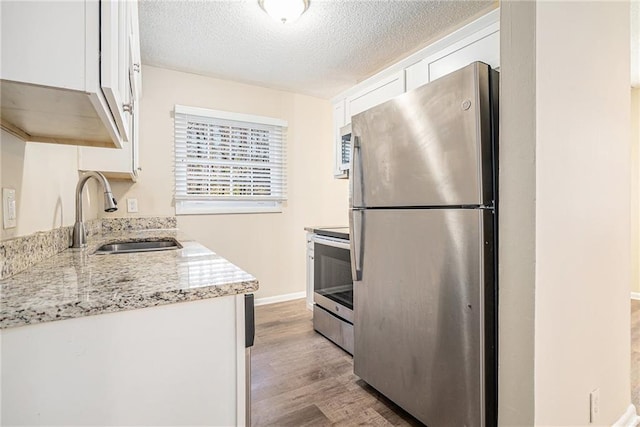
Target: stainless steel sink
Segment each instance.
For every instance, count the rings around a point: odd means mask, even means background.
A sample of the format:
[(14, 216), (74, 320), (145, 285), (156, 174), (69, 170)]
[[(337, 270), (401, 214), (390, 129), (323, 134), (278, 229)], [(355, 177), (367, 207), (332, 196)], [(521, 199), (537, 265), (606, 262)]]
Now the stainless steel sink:
[(179, 249), (183, 247), (178, 242), (172, 239), (162, 239), (164, 240), (123, 242), (117, 242), (103, 245), (96, 250), (95, 254), (105, 255), (111, 254), (146, 252), (161, 251)]

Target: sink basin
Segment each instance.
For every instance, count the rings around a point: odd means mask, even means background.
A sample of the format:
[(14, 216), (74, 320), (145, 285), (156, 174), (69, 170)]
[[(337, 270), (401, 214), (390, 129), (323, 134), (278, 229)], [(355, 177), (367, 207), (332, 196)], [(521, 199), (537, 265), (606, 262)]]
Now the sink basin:
[(164, 240), (124, 242), (117, 242), (103, 245), (96, 250), (95, 254), (105, 255), (106, 254), (135, 253), (142, 252), (149, 252), (171, 250), (183, 248), (177, 241), (170, 239), (164, 239)]

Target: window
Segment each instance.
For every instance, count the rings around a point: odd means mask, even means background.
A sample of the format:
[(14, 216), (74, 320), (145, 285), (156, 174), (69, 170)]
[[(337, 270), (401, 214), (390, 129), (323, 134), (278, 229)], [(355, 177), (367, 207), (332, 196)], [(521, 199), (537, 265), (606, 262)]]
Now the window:
[(237, 213), (262, 212), (281, 212), (281, 203), (286, 199), (286, 141), (287, 121), (278, 119), (175, 105), (175, 192), (176, 214)]

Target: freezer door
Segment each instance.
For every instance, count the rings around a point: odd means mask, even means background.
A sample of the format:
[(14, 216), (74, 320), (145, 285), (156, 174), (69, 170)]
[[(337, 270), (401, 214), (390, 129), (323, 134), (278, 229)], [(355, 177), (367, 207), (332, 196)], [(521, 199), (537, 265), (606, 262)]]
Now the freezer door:
[(355, 332), (354, 371), (358, 376), (424, 423), (430, 426), (485, 426), (485, 375), (484, 287), (491, 288), (486, 279), (493, 276), (484, 271), (493, 264), (486, 256), (491, 253), (492, 239), (486, 235), (490, 232), (491, 212), (475, 209), (411, 209), (407, 210), (367, 210), (357, 213), (363, 216), (362, 238), (364, 242), (363, 259), (361, 268), (362, 280), (354, 283), (354, 322)]
[(389, 207), (491, 205), (493, 198), (493, 175), (492, 114), (490, 106), (490, 69), (488, 65), (477, 62), (466, 67), (357, 115), (352, 118), (353, 135), (350, 201), (352, 207)]

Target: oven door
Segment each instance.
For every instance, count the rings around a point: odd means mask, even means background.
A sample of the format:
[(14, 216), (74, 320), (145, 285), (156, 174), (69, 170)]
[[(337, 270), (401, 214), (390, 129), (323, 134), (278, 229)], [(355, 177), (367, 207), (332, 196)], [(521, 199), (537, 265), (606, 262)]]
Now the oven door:
[(349, 322), (353, 323), (353, 285), (351, 271), (349, 241), (322, 236), (315, 236), (314, 241), (314, 302), (318, 305)]

